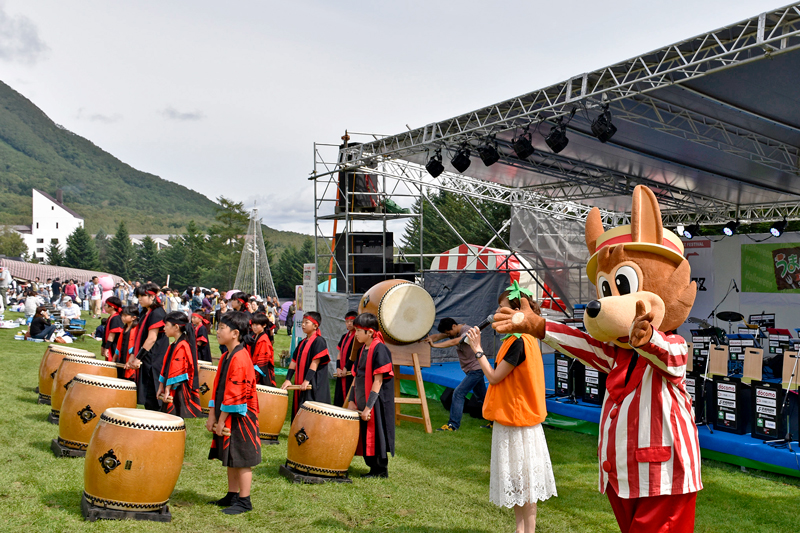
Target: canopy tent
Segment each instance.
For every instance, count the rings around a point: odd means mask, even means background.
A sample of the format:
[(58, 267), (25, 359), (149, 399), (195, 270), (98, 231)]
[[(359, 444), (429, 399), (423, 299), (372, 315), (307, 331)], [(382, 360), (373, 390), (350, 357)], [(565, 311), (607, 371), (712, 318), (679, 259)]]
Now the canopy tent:
[(102, 277), (105, 276), (111, 276), (115, 283), (125, 281), (121, 277), (102, 272), (41, 264), (5, 259), (0, 259), (0, 266), (7, 268), (12, 277), (20, 280), (31, 281), (38, 277), (40, 281), (44, 281), (49, 278), (52, 279), (58, 278), (62, 281), (73, 279), (77, 282), (85, 282), (90, 280), (94, 276)]

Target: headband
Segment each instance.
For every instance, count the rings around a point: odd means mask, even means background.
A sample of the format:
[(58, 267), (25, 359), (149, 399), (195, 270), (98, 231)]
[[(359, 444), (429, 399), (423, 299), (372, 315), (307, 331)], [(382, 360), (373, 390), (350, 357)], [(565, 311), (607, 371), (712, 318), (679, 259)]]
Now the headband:
[(122, 310), (121, 309), (121, 307), (111, 302), (106, 301), (106, 305), (118, 311)]
[(316, 321), (313, 317), (309, 316), (303, 316), (304, 320), (308, 320), (313, 323), (318, 327), (319, 327), (319, 322)]
[(192, 316), (195, 316), (201, 319), (201, 321), (205, 324), (203, 325), (209, 324), (209, 320), (208, 320), (202, 315), (198, 313), (193, 313)]
[(149, 290), (147, 290), (146, 293), (152, 295), (152, 296), (156, 296), (157, 295), (157, 291)]
[(369, 328), (357, 325), (353, 326), (357, 329), (359, 329), (365, 331), (371, 331), (374, 333), (375, 333), (379, 330), (375, 330), (374, 328)]
[(239, 297), (235, 299), (237, 300), (242, 304), (247, 304), (248, 302), (249, 301), (245, 298)]
[(504, 290), (509, 292), (508, 299), (509, 301), (515, 299), (519, 300), (522, 294), (533, 298), (533, 292), (525, 288), (520, 287), (516, 279), (512, 284)]

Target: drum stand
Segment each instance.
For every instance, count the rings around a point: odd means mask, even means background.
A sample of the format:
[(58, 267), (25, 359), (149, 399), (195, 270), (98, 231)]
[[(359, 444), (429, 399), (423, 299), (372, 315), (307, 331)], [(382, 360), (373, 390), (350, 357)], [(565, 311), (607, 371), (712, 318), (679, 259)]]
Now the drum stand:
[(76, 457), (85, 457), (86, 453), (86, 449), (79, 449), (71, 448), (64, 446), (58, 442), (58, 438), (56, 438), (51, 440), (51, 450), (57, 458), (62, 458), (67, 457), (71, 458)]
[(279, 474), (293, 483), (314, 484), (322, 484), (330, 482), (339, 483), (352, 483), (352, 480), (347, 476), (337, 477), (317, 476), (307, 473), (297, 471), (286, 464), (279, 466)]
[[(415, 343), (410, 345), (398, 346), (391, 346), (393, 364), (395, 397), (395, 422), (398, 426), (401, 420), (422, 424), (425, 428), (426, 433), (433, 433), (421, 369), (420, 357), (428, 364), (424, 365), (430, 367), (430, 346), (426, 343)], [(400, 380), (408, 380), (415, 381), (418, 393), (418, 398), (401, 397), (400, 386)], [(422, 417), (402, 414), (400, 409), (402, 405), (420, 405)], [(400, 365), (408, 365), (413, 367), (413, 374), (405, 374), (400, 372)]]
[(172, 517), (168, 505), (164, 505), (160, 510), (154, 511), (125, 511), (114, 509), (110, 509), (93, 505), (87, 499), (84, 493), (81, 499), (81, 510), (85, 520), (93, 522), (99, 519), (120, 520), (136, 520), (162, 522), (171, 522)]

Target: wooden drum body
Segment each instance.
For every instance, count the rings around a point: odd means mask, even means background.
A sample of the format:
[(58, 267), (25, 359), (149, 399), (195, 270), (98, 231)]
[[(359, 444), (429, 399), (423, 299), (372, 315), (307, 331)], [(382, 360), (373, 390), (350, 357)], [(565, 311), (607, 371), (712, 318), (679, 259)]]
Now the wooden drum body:
[(87, 449), (84, 470), (84, 496), (91, 505), (126, 511), (159, 511), (169, 500), (179, 477), (184, 457), (186, 433), (184, 419), (169, 414), (151, 411), (122, 408), (109, 408), (101, 415)]
[(349, 466), (355, 454), (359, 437), (359, 416), (357, 412), (327, 404), (307, 401), (301, 405), (291, 426), (288, 444), (287, 465), (297, 471), (323, 477), (346, 477)]
[(279, 435), (285, 421), (288, 408), (288, 391), (269, 386), (260, 385), (256, 385), (256, 389), (259, 403), (259, 435), (261, 440), (273, 442), (277, 443)]
[(81, 373), (86, 374), (113, 377), (117, 376), (116, 366), (114, 363), (83, 357), (68, 355), (63, 358), (53, 381), (51, 392), (51, 420), (57, 423), (63, 400), (70, 384), (77, 374)]
[(376, 316), (383, 334), (387, 343), (400, 345), (413, 343), (428, 335), (435, 320), (436, 312), (433, 300), (426, 290), (413, 283), (402, 280), (386, 280), (375, 285), (364, 294), (358, 306), (358, 313), (368, 312)]
[(64, 397), (60, 411), (58, 444), (67, 448), (85, 451), (101, 414), (108, 408), (121, 407), (135, 409), (137, 402), (137, 391), (136, 384), (128, 380), (79, 373), (74, 378)]
[(69, 347), (65, 347), (57, 344), (51, 344), (45, 351), (39, 369), (39, 404), (51, 404), (51, 396), (50, 394), (55, 374), (61, 362), (66, 355), (69, 355), (94, 359), (96, 355), (89, 351)]
[(211, 395), (214, 381), (216, 377), (217, 367), (203, 364), (199, 364), (198, 375), (200, 399), (200, 403), (203, 414), (208, 415), (209, 411), (209, 402), (212, 400)]

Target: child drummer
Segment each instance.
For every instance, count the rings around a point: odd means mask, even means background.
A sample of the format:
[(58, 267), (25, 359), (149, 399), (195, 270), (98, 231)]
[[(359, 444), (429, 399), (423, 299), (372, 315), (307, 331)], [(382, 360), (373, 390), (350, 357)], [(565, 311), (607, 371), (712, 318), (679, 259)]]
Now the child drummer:
[(276, 387), (274, 364), (274, 351), (272, 343), (269, 336), (268, 330), (272, 325), (270, 319), (264, 313), (256, 313), (252, 318), (250, 327), (252, 332), (255, 337), (255, 347), (252, 355), (252, 359), (257, 378), (259, 384), (269, 386)]
[(282, 388), (285, 390), (293, 383), (300, 386), (300, 390), (294, 392), (291, 414), (291, 419), (293, 420), (301, 404), (307, 401), (313, 401), (330, 404), (330, 389), (328, 379), (328, 365), (330, 359), (326, 343), (320, 334), (321, 315), (316, 312), (307, 312), (303, 317), (302, 330), (307, 336), (298, 345), (294, 353)]
[(350, 357), (352, 348), (355, 338), (355, 334), (354, 321), (358, 314), (356, 311), (349, 311), (345, 316), (345, 323), (347, 330), (340, 340), (337, 346), (339, 353), (338, 359), (334, 376), (336, 380), (334, 398), (334, 405), (341, 407), (346, 407), (346, 398), (353, 381), (352, 369), (354, 364)]
[(348, 409), (358, 410), (361, 418), (359, 442), (356, 454), (362, 455), (370, 471), (361, 477), (368, 478), (388, 478), (388, 453), (394, 454), (395, 403), (394, 399), (393, 370), (391, 353), (384, 343), (380, 332), (377, 318), (369, 313), (361, 313), (354, 322), (356, 340), (363, 345), (358, 358), (357, 369), (354, 369), (355, 385), (349, 397)]
[(207, 430), (214, 433), (208, 459), (219, 459), (228, 470), (228, 491), (225, 497), (211, 503), (224, 507), (223, 513), (231, 515), (252, 511), (250, 492), (252, 481), (252, 467), (261, 463), (261, 446), (259, 435), (258, 414), (259, 410), (256, 389), (256, 379), (252, 361), (243, 343), (243, 338), (249, 330), (249, 319), (243, 312), (230, 312), (221, 316), (217, 334), (218, 341), (228, 349), (220, 361), (213, 385), (209, 416), (206, 426)]
[(162, 412), (185, 418), (196, 418), (201, 412), (200, 403), (196, 345), (194, 335), (194, 329), (187, 316), (182, 312), (176, 311), (168, 314), (165, 318), (164, 333), (175, 340), (169, 347), (165, 356), (161, 373), (159, 377), (159, 388), (156, 396), (162, 401)]
[[(123, 332), (118, 336), (113, 361), (119, 363), (125, 364), (134, 357), (134, 345), (137, 334), (139, 311), (137, 305), (130, 305), (122, 308), (121, 313), (121, 320), (123, 324)], [(129, 368), (126, 364), (125, 368), (117, 368), (118, 378), (137, 381), (136, 368)]]

